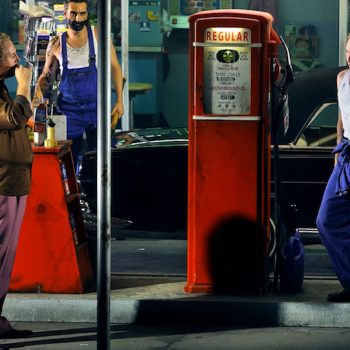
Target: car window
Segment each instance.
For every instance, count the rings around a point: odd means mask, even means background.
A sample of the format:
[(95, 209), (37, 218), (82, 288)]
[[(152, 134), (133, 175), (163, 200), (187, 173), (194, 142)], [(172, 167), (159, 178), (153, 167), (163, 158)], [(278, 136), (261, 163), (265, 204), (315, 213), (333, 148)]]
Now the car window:
[(323, 147), (330, 147), (335, 146), (336, 142), (336, 126), (338, 118), (338, 107), (337, 103), (325, 103), (320, 107), (309, 121), (309, 122), (304, 129), (296, 143), (296, 146)]

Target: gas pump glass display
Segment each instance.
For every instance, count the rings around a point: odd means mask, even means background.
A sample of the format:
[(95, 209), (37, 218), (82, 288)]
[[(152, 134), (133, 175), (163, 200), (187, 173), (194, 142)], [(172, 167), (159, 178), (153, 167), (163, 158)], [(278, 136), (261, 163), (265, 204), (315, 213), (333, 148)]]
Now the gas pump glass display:
[[(204, 66), (204, 114), (238, 115), (250, 114), (251, 88), (251, 47), (246, 45), (251, 43), (251, 33), (250, 29), (244, 28), (207, 28), (205, 33), (204, 56), (203, 54)], [(232, 44), (235, 40), (238, 44)]]

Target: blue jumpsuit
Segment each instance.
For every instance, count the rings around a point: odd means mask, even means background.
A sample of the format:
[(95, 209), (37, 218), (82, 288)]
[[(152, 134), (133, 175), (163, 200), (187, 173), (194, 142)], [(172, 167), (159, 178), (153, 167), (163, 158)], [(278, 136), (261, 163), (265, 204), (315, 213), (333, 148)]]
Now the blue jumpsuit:
[(333, 153), (339, 153), (337, 164), (334, 168), (325, 190), (316, 221), (317, 226), (322, 240), (329, 254), (339, 281), (345, 290), (350, 292), (350, 141), (344, 138), (343, 141), (336, 146)]
[(67, 36), (66, 32), (62, 34), (61, 42), (62, 64), (63, 67), (61, 81), (59, 87), (59, 95), (57, 101), (59, 111), (67, 116), (67, 138), (73, 140), (72, 151), (74, 163), (77, 164), (79, 154), (82, 148), (83, 136), (85, 131), (88, 146), (88, 150), (95, 150), (97, 143), (97, 76), (96, 59), (92, 30), (88, 25), (89, 61), (89, 66), (81, 68), (68, 69), (67, 48), (66, 44)]

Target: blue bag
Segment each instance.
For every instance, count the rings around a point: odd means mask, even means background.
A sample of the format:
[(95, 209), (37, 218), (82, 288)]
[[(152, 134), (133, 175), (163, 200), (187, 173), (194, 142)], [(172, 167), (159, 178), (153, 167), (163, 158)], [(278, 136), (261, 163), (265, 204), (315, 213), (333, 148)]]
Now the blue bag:
[(303, 284), (304, 274), (304, 247), (301, 241), (298, 229), (295, 234), (289, 238), (289, 241), (282, 247), (281, 256), (280, 283), (283, 292), (292, 293), (296, 293), (301, 292)]

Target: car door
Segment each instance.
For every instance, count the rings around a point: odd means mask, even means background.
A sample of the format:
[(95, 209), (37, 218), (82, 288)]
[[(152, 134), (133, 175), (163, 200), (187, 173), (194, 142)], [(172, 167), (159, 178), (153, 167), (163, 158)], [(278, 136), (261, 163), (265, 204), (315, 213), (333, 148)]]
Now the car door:
[(280, 153), (280, 166), (281, 182), (282, 204), (286, 223), (290, 230), (298, 228), (302, 231), (310, 231), (310, 229), (315, 229), (315, 221), (324, 190), (334, 165), (334, 159), (332, 154), (332, 150), (336, 143), (336, 125), (338, 117), (338, 107), (336, 102), (329, 102), (321, 105), (313, 112), (304, 125), (293, 142), (287, 145), (280, 145), (279, 149)]

